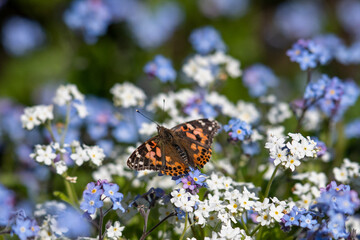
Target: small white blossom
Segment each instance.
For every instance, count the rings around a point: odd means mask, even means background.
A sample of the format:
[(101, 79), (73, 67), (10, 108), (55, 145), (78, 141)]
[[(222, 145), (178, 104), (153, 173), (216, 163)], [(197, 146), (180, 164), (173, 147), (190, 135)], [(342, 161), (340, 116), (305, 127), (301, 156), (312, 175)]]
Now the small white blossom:
[(123, 231), (125, 227), (124, 226), (120, 226), (120, 222), (118, 221), (116, 221), (113, 226), (111, 226), (106, 230), (106, 234), (108, 238), (113, 239), (117, 239), (122, 236), (122, 231)]
[(32, 130), (34, 127), (44, 123), (48, 120), (52, 120), (54, 118), (53, 115), (53, 106), (51, 105), (36, 105), (38, 106), (28, 107), (24, 109), (24, 114), (21, 115), (21, 120), (23, 128), (25, 128), (28, 130)]
[(80, 118), (85, 118), (88, 114), (88, 112), (86, 106), (84, 104), (74, 103), (74, 106), (77, 111)]
[(77, 101), (83, 102), (84, 100), (84, 95), (80, 93), (75, 84), (68, 84), (66, 85), (60, 85), (56, 91), (54, 99), (53, 97), (53, 102), (56, 104), (60, 106), (63, 106), (73, 100), (79, 100)]
[(65, 162), (61, 160), (61, 161), (56, 162), (55, 165), (56, 173), (60, 175), (61, 175), (65, 172), (66, 172), (68, 168), (67, 167), (66, 163)]
[(112, 93), (113, 97), (114, 105), (116, 106), (120, 106), (125, 108), (138, 106), (139, 107), (143, 107), (146, 96), (144, 92), (142, 90), (131, 83), (127, 82), (125, 82), (121, 84), (118, 83), (113, 86), (110, 91)]
[(30, 157), (34, 159), (38, 162), (40, 163), (44, 163), (46, 165), (50, 165), (54, 162), (53, 161), (57, 156), (57, 154), (56, 154), (51, 146), (52, 145), (36, 145), (35, 148), (34, 153), (30, 154)]
[(288, 104), (283, 102), (280, 102), (271, 107), (267, 115), (267, 117), (270, 123), (273, 124), (278, 124), (284, 122), (284, 121), (292, 116), (292, 113)]
[(78, 146), (77, 148), (76, 146), (75, 152), (70, 155), (70, 158), (75, 161), (76, 165), (80, 166), (85, 162), (89, 160), (90, 158), (88, 154), (88, 150), (84, 150), (82, 147)]
[(88, 147), (90, 146), (85, 146), (85, 149), (87, 153), (90, 158), (90, 161), (97, 166), (103, 165), (102, 164), (103, 159), (104, 161), (105, 155), (103, 149), (98, 146), (94, 146)]
[(276, 206), (273, 203), (270, 208), (270, 210), (269, 215), (278, 222), (281, 222), (281, 218), (283, 217), (284, 213), (283, 214), (284, 207), (280, 205)]

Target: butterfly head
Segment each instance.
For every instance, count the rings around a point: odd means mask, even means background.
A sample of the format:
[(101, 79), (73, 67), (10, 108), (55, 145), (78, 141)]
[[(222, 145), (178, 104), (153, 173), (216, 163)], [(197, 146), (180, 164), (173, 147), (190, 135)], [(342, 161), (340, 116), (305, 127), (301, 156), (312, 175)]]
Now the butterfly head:
[(170, 129), (168, 129), (160, 125), (157, 126), (158, 135), (159, 135), (161, 139), (164, 139), (166, 141), (170, 141), (171, 143), (174, 137), (173, 134)]

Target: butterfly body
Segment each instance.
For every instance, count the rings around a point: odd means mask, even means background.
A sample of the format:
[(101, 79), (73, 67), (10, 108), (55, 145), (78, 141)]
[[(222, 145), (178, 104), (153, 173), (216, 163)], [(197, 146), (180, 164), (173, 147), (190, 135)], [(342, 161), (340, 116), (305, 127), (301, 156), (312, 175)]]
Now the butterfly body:
[(130, 168), (138, 171), (143, 170), (152, 170), (160, 172), (167, 175), (176, 176), (185, 174), (190, 170), (189, 167), (196, 168), (201, 168), (209, 161), (212, 152), (211, 147), (212, 141), (215, 134), (219, 128), (219, 124), (217, 122), (206, 119), (200, 119), (180, 124), (170, 129), (160, 126), (157, 127), (158, 135), (151, 138), (137, 148), (128, 159), (127, 164)]

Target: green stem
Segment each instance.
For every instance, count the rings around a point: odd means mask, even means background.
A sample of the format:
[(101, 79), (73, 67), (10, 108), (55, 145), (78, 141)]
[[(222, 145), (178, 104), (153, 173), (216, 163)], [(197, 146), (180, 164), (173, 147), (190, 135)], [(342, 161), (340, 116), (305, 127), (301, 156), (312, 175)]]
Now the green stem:
[(68, 196), (71, 202), (74, 207), (78, 207), (78, 201), (74, 190), (72, 185), (69, 181), (68, 182), (64, 176), (64, 181), (67, 193)]
[(270, 189), (270, 188), (275, 177), (276, 173), (278, 170), (280, 166), (280, 165), (281, 164), (277, 165), (270, 179), (266, 188), (265, 194), (264, 195), (262, 199), (262, 200), (268, 197)]
[(241, 219), (241, 223), (247, 235), (249, 235), (248, 229), (244, 221), (243, 216), (242, 214)]
[(251, 232), (249, 236), (251, 237), (262, 227), (261, 224), (257, 224), (259, 225)]
[(188, 216), (188, 212), (186, 212), (185, 219), (185, 224), (184, 229), (181, 236), (179, 240), (182, 240), (184, 237), (187, 230), (187, 226), (188, 220), (187, 222)]
[(56, 140), (54, 134), (52, 130), (51, 123), (51, 121), (47, 121), (45, 125), (45, 126), (49, 133), (52, 141), (55, 142), (56, 142)]

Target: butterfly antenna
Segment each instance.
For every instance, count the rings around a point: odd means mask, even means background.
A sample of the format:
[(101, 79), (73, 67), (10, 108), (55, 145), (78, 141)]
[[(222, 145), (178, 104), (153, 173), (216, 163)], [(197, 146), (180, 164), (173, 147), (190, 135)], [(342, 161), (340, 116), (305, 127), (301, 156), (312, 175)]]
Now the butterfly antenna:
[(137, 109), (136, 108), (136, 112), (143, 116), (145, 118), (153, 122), (158, 126), (160, 126), (158, 123), (153, 120), (142, 113)]
[(165, 112), (165, 109), (164, 111), (165, 107), (165, 99), (163, 99), (163, 112)]

